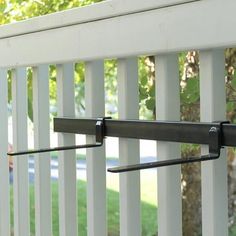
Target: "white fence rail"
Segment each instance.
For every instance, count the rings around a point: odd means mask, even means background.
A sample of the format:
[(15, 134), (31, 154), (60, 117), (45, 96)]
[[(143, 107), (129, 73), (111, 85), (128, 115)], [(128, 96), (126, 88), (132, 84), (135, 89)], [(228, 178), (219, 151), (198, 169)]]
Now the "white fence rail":
[[(225, 120), (224, 54), (222, 49), (236, 46), (236, 32), (228, 25), (230, 21), (233, 27), (236, 4), (235, 0), (203, 0), (199, 1), (173, 0), (127, 1), (112, 0), (91, 6), (67, 11), (0, 27), (0, 107), (1, 111), (0, 122), (0, 184), (1, 188), (0, 201), (0, 236), (8, 236), (12, 230), (14, 235), (25, 236), (30, 235), (28, 168), (28, 156), (14, 157), (14, 230), (10, 228), (10, 204), (8, 164), (6, 158), (8, 134), (7, 127), (7, 70), (12, 70), (13, 134), (13, 150), (27, 149), (27, 106), (26, 67), (33, 66), (33, 106), (35, 147), (49, 147), (49, 87), (48, 72), (49, 64), (57, 65), (57, 103), (59, 116), (74, 117), (74, 70), (73, 63), (80, 61), (85, 62), (85, 71), (86, 115), (95, 117), (104, 115), (104, 60), (110, 58), (118, 58), (118, 89), (119, 117), (123, 119), (138, 119), (138, 68), (137, 57), (143, 55), (154, 55), (156, 59), (156, 89), (157, 117), (161, 120), (179, 120), (180, 116), (178, 70), (177, 56), (179, 51), (200, 50), (201, 106), (201, 121)], [(228, 236), (227, 221), (227, 172), (226, 157), (216, 161), (202, 164), (202, 174), (203, 236)], [(105, 148), (87, 151), (87, 227), (89, 236), (107, 236)], [(180, 175), (180, 167), (169, 167), (158, 171), (158, 236), (182, 236), (182, 219)], [(75, 151), (66, 151), (59, 154), (59, 215), (60, 235), (65, 236), (79, 235), (77, 216), (76, 162)], [(140, 216), (140, 173), (125, 173), (120, 175), (120, 236), (135, 236), (142, 235)], [(50, 158), (48, 154), (39, 154), (35, 160), (35, 235), (53, 235), (52, 228), (50, 173)], [(139, 163), (139, 146), (137, 141), (120, 139), (119, 146), (120, 164)], [(168, 143), (158, 143), (158, 157), (164, 159), (175, 158), (179, 155), (179, 146)], [(75, 135), (59, 134), (59, 145), (72, 145), (75, 141)], [(91, 141), (92, 137), (87, 137), (87, 141)]]

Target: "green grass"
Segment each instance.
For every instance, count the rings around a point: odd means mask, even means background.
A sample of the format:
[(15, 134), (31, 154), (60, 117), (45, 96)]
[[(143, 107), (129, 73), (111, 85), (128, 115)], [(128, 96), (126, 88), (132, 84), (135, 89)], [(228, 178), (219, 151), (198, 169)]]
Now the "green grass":
[[(108, 236), (119, 236), (119, 193), (116, 191), (107, 189), (107, 212)], [(86, 182), (81, 180), (77, 181), (77, 188), (78, 204), (77, 202), (78, 210), (78, 234), (82, 236), (87, 236), (87, 225), (86, 196)], [(157, 213), (156, 206), (142, 201), (141, 205), (142, 213), (142, 235), (149, 236), (155, 235), (156, 231), (156, 211)], [(57, 182), (52, 182), (52, 222), (53, 236), (59, 236), (59, 222), (58, 199), (58, 186)], [(35, 219), (34, 190), (34, 186), (31, 184), (29, 190), (30, 194), (30, 225), (31, 235), (35, 235)], [(13, 209), (11, 208), (11, 223), (13, 228)], [(11, 207), (13, 201), (12, 188), (11, 189)]]
[[(153, 194), (144, 194), (142, 197), (141, 207), (142, 217), (142, 236), (152, 236), (156, 235), (157, 223), (156, 215), (157, 211), (157, 206), (154, 204), (150, 204), (151, 201), (153, 203), (154, 199)], [(107, 189), (107, 200), (108, 236), (119, 236), (119, 194), (116, 190)], [(77, 182), (78, 209), (78, 234), (82, 236), (87, 236), (87, 225), (86, 196), (86, 182), (81, 180)], [(52, 182), (52, 222), (53, 236), (59, 236), (59, 222), (58, 199), (58, 186), (57, 182)], [(34, 186), (30, 184), (30, 220), (31, 236), (35, 235), (35, 220), (34, 213), (35, 215), (34, 198)], [(142, 192), (147, 192), (147, 190), (155, 184), (155, 180), (152, 184), (146, 184), (149, 178), (147, 177), (141, 178), (142, 185), (143, 186)], [(236, 236), (236, 226), (234, 226), (229, 229), (229, 236)], [(113, 178), (113, 188), (116, 189), (117, 187), (116, 178)], [(11, 226), (13, 227), (13, 211), (11, 206)], [(11, 186), (11, 205), (13, 205), (13, 190)]]

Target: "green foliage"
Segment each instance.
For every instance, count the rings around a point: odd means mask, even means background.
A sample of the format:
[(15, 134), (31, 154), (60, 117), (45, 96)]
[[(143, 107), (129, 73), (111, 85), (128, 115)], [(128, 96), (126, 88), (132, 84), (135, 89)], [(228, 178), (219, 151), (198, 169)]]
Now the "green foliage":
[(76, 63), (75, 66), (75, 98), (76, 110), (80, 116), (83, 115), (84, 115), (85, 107), (85, 103), (84, 99), (85, 93), (85, 86), (84, 88), (85, 82), (85, 77), (84, 75), (85, 71), (85, 67), (84, 63)]
[(4, 0), (0, 2), (0, 24), (4, 24), (16, 21), (18, 21), (34, 17), (48, 14), (76, 7), (80, 7), (88, 5), (99, 2), (103, 1), (101, 0), (28, 0), (24, 1), (18, 0)]
[(105, 94), (106, 112), (106, 116), (112, 116), (113, 118), (117, 118), (118, 116), (117, 110), (118, 104), (117, 84), (117, 60), (105, 60)]
[(179, 66), (179, 78), (183, 78), (185, 67), (186, 57), (187, 53), (185, 52), (180, 52), (179, 55), (178, 60), (179, 64), (178, 62)]
[(186, 81), (186, 85), (183, 89), (181, 93), (181, 101), (182, 103), (191, 104), (198, 102), (199, 102), (200, 97), (199, 88), (199, 78), (195, 77), (193, 78), (191, 78)]
[(234, 74), (234, 76), (231, 82), (232, 89), (233, 87), (236, 91), (236, 74)]
[(145, 103), (145, 104), (147, 108), (148, 109), (152, 111), (155, 109), (155, 99), (152, 97), (151, 97), (147, 99)]
[(140, 114), (140, 118), (143, 119), (154, 119), (155, 117), (155, 83), (154, 62), (154, 57), (140, 57), (138, 62), (139, 72), (139, 94)]
[(27, 68), (27, 78), (28, 94), (28, 115), (32, 122), (33, 120), (33, 73), (32, 68)]
[(236, 123), (236, 102), (235, 104), (236, 98), (236, 75), (235, 71), (236, 65), (236, 48), (228, 48), (230, 49), (226, 49), (225, 53), (226, 57), (226, 62), (225, 66), (226, 70), (225, 76), (226, 80), (226, 87), (227, 109), (227, 119), (232, 122), (235, 123)]

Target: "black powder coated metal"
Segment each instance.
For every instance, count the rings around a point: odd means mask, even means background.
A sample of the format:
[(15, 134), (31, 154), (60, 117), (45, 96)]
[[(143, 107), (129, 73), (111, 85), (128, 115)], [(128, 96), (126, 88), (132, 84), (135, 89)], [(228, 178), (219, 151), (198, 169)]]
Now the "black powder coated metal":
[[(166, 122), (152, 121), (130, 120), (105, 120), (104, 132), (104, 136), (109, 136), (126, 138), (145, 139), (173, 142), (193, 143), (202, 144), (209, 144), (209, 154), (204, 156), (181, 159), (181, 158), (155, 162), (138, 164), (118, 167), (108, 169), (109, 172), (117, 173), (145, 169), (150, 168), (159, 167), (205, 161), (217, 159), (220, 155), (220, 150), (222, 146), (236, 145), (236, 126), (228, 124), (229, 122), (198, 123), (188, 122)], [(89, 134), (93, 134), (94, 119), (79, 119), (81, 120), (66, 118), (56, 118), (54, 121), (54, 130), (58, 132)]]
[(69, 150), (76, 149), (89, 148), (98, 147), (103, 145), (104, 133), (104, 122), (105, 118), (98, 118), (96, 121), (94, 128), (95, 128), (96, 143), (79, 145), (64, 146), (60, 147), (50, 148), (46, 148), (31, 150), (27, 150), (16, 152), (11, 152), (7, 153), (7, 155), (12, 156), (23, 155), (30, 154), (47, 152), (56, 151)]
[(131, 171), (146, 169), (150, 168), (176, 165), (181, 164), (186, 164), (195, 162), (199, 162), (217, 159), (220, 155), (221, 144), (222, 132), (222, 124), (225, 122), (220, 122), (220, 126), (218, 129), (216, 126), (212, 126), (209, 131), (209, 133), (208, 131), (210, 143), (209, 141), (209, 154), (198, 157), (193, 157), (183, 158), (185, 159), (180, 158), (162, 161), (158, 161), (147, 163), (123, 166), (111, 168), (108, 169), (109, 172), (116, 173)]
[[(110, 120), (104, 119), (104, 136), (116, 137), (125, 138), (142, 139), (162, 141), (173, 142), (187, 143), (202, 144), (209, 144), (210, 140), (209, 135), (209, 131), (213, 126), (219, 128), (221, 127), (222, 132), (222, 146), (236, 146), (236, 125), (227, 123), (215, 122), (184, 122), (178, 121), (174, 122), (170, 121), (155, 121), (133, 120)], [(54, 118), (54, 132), (75, 133), (82, 134), (95, 135), (95, 129), (96, 119), (84, 119), (62, 118)]]
[(209, 154), (199, 157), (195, 157), (184, 159), (173, 159), (166, 161), (160, 161), (156, 162), (139, 164), (130, 166), (118, 167), (107, 169), (111, 172), (120, 172), (137, 170), (156, 167), (189, 163), (199, 161), (213, 160), (219, 157), (221, 147), (226, 146), (236, 146), (236, 125), (232, 125), (227, 122), (198, 123), (194, 122), (152, 121), (136, 120), (113, 120), (109, 117), (105, 118), (86, 119), (64, 118), (54, 118), (54, 132), (94, 135), (96, 136), (96, 143), (92, 144), (76, 145), (63, 147), (49, 148), (8, 153), (11, 156), (53, 151), (67, 150), (81, 148), (89, 148), (102, 146), (104, 137), (107, 136), (123, 138), (142, 139), (162, 141), (187, 143), (204, 144), (209, 145)]

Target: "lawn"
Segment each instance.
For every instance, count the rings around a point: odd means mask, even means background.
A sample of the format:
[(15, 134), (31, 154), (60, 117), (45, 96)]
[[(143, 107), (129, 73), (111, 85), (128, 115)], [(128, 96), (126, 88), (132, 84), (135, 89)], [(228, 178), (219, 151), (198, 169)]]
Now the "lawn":
[[(157, 184), (156, 171), (141, 171), (141, 210), (142, 232), (142, 236), (156, 236), (157, 222), (157, 195), (156, 188)], [(119, 179), (118, 175), (111, 174), (107, 173), (107, 212), (108, 236), (118, 236), (119, 234)], [(87, 215), (86, 208), (86, 182), (83, 180), (78, 180), (77, 183), (78, 209), (78, 235), (83, 236), (87, 236), (87, 225), (86, 220)], [(59, 236), (59, 223), (58, 200), (58, 184), (56, 181), (52, 181), (51, 188), (52, 186), (52, 220), (53, 236)], [(34, 213), (35, 215), (34, 200), (34, 185), (30, 184), (30, 218), (31, 236), (35, 235), (35, 220)], [(229, 231), (229, 236), (236, 236), (236, 226), (232, 226)], [(11, 223), (13, 228), (13, 211), (11, 208)], [(13, 199), (12, 188), (11, 188), (11, 207)]]
[[(116, 191), (111, 189), (107, 189), (107, 203), (108, 233), (109, 236), (119, 236), (119, 193)], [(156, 205), (143, 201), (141, 202), (142, 216), (142, 235), (149, 236), (156, 235), (156, 229), (157, 225), (156, 221), (156, 214), (157, 210)], [(86, 210), (86, 182), (82, 180), (78, 180), (77, 184), (78, 208), (78, 235), (85, 236), (87, 235), (87, 226), (86, 219), (87, 215)], [(51, 187), (52, 185), (52, 218), (53, 236), (59, 236), (59, 223), (58, 200), (58, 185), (56, 181), (53, 181)], [(34, 198), (34, 186), (30, 184), (30, 221), (31, 235), (35, 235), (35, 220), (34, 213), (35, 215)], [(13, 210), (11, 210), (11, 223), (13, 228)], [(12, 195), (12, 187), (11, 189), (11, 207), (12, 205), (13, 198)], [(112, 188), (116, 189), (115, 183)], [(147, 200), (150, 197), (146, 196)], [(108, 184), (108, 186), (112, 183)]]

